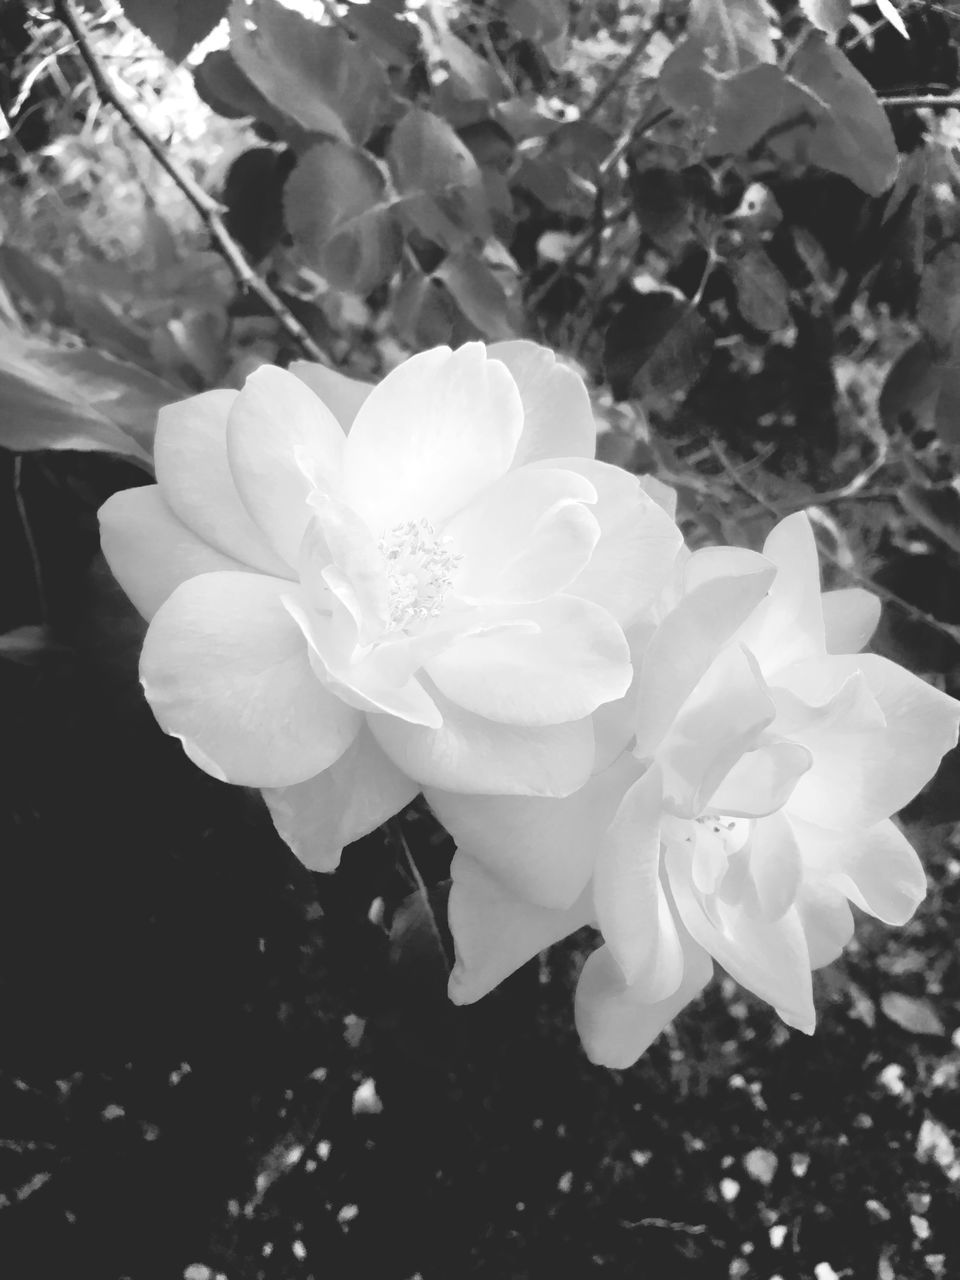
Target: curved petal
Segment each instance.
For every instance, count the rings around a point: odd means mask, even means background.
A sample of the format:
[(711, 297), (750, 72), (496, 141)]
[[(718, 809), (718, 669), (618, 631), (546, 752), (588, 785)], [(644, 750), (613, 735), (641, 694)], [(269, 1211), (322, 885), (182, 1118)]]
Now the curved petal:
[(622, 1070), (632, 1066), (684, 1007), (700, 993), (712, 977), (713, 967), (710, 956), (681, 929), (680, 936), (683, 953), (683, 975), (679, 985), (671, 995), (654, 1003), (645, 1000), (642, 987), (632, 987), (624, 982), (622, 973), (607, 947), (602, 947), (589, 956), (580, 975), (575, 996), (575, 1020), (587, 1057), (596, 1065)]
[[(302, 539), (298, 559), (301, 583), (312, 599), (320, 601), (330, 588), (349, 610), (357, 626), (358, 643), (365, 644), (379, 636), (387, 626), (389, 613), (388, 586), (384, 561), (366, 524), (345, 504), (326, 494), (315, 492), (309, 498), (309, 507), (313, 514)], [(331, 579), (330, 568), (336, 571), (340, 591)]]
[(289, 372), (300, 379), (332, 412), (345, 434), (349, 432), (359, 410), (375, 385), (351, 378), (333, 369), (318, 363), (303, 361), (294, 361), (289, 366)]
[(596, 443), (596, 427), (588, 394), (581, 376), (559, 362), (553, 351), (526, 340), (511, 340), (492, 344), (487, 349), (488, 356), (505, 364), (518, 388), (523, 407), (523, 427), (514, 458), (515, 467), (543, 458), (564, 457), (593, 457)]
[(554, 464), (577, 472), (592, 484), (599, 496), (593, 512), (600, 526), (600, 537), (586, 566), (569, 588), (571, 593), (601, 604), (626, 628), (639, 621), (657, 599), (674, 574), (675, 562), (683, 541), (679, 528), (658, 503), (648, 495), (636, 477), (620, 468), (601, 461), (565, 458)]
[(817, 699), (857, 672), (861, 673), (886, 722), (883, 728), (857, 714), (848, 721), (833, 720), (822, 730), (812, 729), (796, 735), (812, 751), (814, 766), (799, 782), (790, 800), (791, 813), (820, 826), (841, 829), (856, 829), (875, 824), (905, 806), (933, 776), (943, 755), (957, 744), (960, 703), (889, 660), (873, 654), (831, 656), (792, 668), (784, 677), (789, 688), (807, 701)]
[(227, 450), (231, 472), (241, 500), (269, 544), (285, 563), (295, 567), (303, 534), (311, 514), (306, 502), (313, 489), (336, 493), (339, 489), (344, 443), (343, 431), (333, 414), (299, 378), (286, 371), (266, 364), (249, 376), (231, 407), (227, 427)]
[(462, 597), (481, 600), (541, 600), (561, 590), (579, 574), (591, 555), (601, 532), (593, 514), (582, 505), (596, 503), (597, 492), (587, 480), (571, 471), (555, 468), (526, 467), (510, 471), (476, 497), (450, 520), (442, 532), (462, 561), (456, 575), (456, 592)]
[(851, 587), (824, 592), (822, 598), (826, 650), (832, 654), (850, 654), (860, 652), (871, 638), (880, 620), (881, 602), (877, 596), (859, 587)]
[(470, 794), (567, 796), (581, 786), (590, 775), (594, 754), (594, 734), (589, 718), (564, 724), (534, 728), (496, 723), (461, 708), (438, 693), (432, 694), (444, 721), (436, 730), (384, 715), (370, 717), (370, 725), (376, 739), (398, 766), (425, 786)]
[(773, 922), (781, 918), (796, 900), (800, 889), (803, 867), (801, 851), (792, 827), (785, 815), (778, 812), (762, 818), (755, 823), (749, 842), (748, 851), (749, 872), (759, 909), (765, 920)]
[(763, 744), (741, 756), (705, 802), (712, 811), (733, 817), (761, 818), (782, 808), (802, 777), (812, 766), (811, 752), (803, 745), (787, 741), (776, 741)]
[(800, 917), (795, 907), (791, 908), (776, 922), (769, 922), (736, 905), (727, 904), (717, 897), (711, 899), (712, 910), (709, 916), (691, 883), (684, 848), (670, 843), (665, 850), (670, 885), (681, 921), (696, 942), (711, 954), (737, 982), (773, 1006), (785, 1022), (811, 1034), (815, 1023), (809, 955)]
[(819, 879), (845, 895), (858, 907), (888, 924), (903, 925), (910, 919), (926, 894), (927, 886), (925, 871), (916, 852), (902, 831), (889, 819), (865, 829), (845, 832), (828, 831), (791, 815), (791, 823), (802, 852), (805, 867)]
[(843, 893), (822, 882), (807, 882), (801, 886), (796, 903), (805, 935), (810, 958), (811, 969), (818, 969), (834, 962), (841, 954), (854, 935), (854, 919), (847, 899)]
[[(640, 673), (638, 700), (643, 712), (638, 728), (636, 753), (640, 756), (651, 755), (671, 726), (679, 710), (708, 670), (717, 655), (767, 593), (775, 573), (774, 568), (758, 555), (743, 553), (729, 561), (736, 572), (698, 581), (662, 622), (647, 647)], [(687, 568), (697, 569), (698, 553), (690, 557)], [(725, 564), (725, 559), (710, 557), (719, 565)]]
[(263, 789), (263, 796), (278, 832), (301, 862), (311, 870), (328, 872), (336, 870), (344, 846), (370, 833), (404, 808), (417, 794), (418, 786), (399, 770), (377, 745), (366, 726), (362, 725), (357, 735), (338, 760), (318, 775), (291, 786)]
[(819, 563), (816, 542), (809, 519), (802, 511), (784, 519), (773, 529), (764, 543), (763, 556), (778, 568), (766, 605), (745, 627), (740, 638), (757, 657), (767, 676), (798, 661), (820, 656), (825, 652), (825, 633), (821, 597)]
[(227, 458), (227, 420), (238, 393), (231, 390), (213, 390), (161, 408), (154, 443), (155, 469), (160, 490), (172, 512), (202, 539), (224, 553), (267, 574), (291, 577), (289, 566), (275, 554), (251, 518), (237, 492)]
[(140, 672), (146, 696), (162, 728), (182, 741), (185, 751), (202, 769), (223, 780), (250, 786), (283, 786), (305, 780), (327, 768), (341, 756), (358, 731), (361, 716), (324, 687), (312, 672), (304, 640), (280, 599), (291, 587), (286, 581), (250, 573), (221, 572), (195, 577), (178, 587), (152, 619), (142, 650)]
[(593, 882), (593, 896), (598, 926), (625, 979), (639, 997), (653, 1003), (671, 995), (681, 983), (683, 968), (682, 952), (672, 913), (660, 880), (660, 830), (662, 786), (656, 765), (628, 789), (607, 832), (600, 841)]
[(378, 535), (402, 521), (427, 519), (436, 527), (509, 470), (522, 429), (523, 411), (516, 385), (501, 362), (488, 360), (482, 343), (469, 343), (453, 352), (444, 346), (415, 356), (401, 364), (373, 389), (355, 419), (344, 453), (344, 497)]
[(455, 945), (456, 962), (450, 977), (449, 994), (455, 1004), (468, 1004), (480, 999), (535, 955), (590, 922), (592, 909), (587, 892), (566, 910), (556, 910), (534, 905), (509, 893), (501, 882), (487, 874), (479, 862), (459, 851), (452, 861), (448, 918)]
[(626, 789), (637, 777), (641, 768), (631, 756), (624, 756), (608, 769), (590, 778), (583, 786), (564, 799), (507, 795), (463, 795), (427, 787), (424, 798), (461, 850), (481, 864), (489, 874), (501, 882), (508, 894), (544, 907), (563, 909), (572, 905), (590, 881), (599, 840), (609, 824)]
[(621, 629), (604, 609), (585, 600), (561, 595), (537, 603), (483, 611), (487, 621), (532, 621), (537, 631), (514, 626), (460, 638), (427, 662), (426, 671), (445, 696), (467, 710), (501, 723), (536, 726), (562, 723), (587, 717), (600, 705), (623, 696), (633, 679), (629, 648)]
[(250, 571), (249, 567), (215, 549), (196, 535), (171, 512), (156, 485), (117, 492), (98, 511), (102, 550), (113, 575), (140, 613), (148, 620), (181, 583), (200, 574), (223, 570)]

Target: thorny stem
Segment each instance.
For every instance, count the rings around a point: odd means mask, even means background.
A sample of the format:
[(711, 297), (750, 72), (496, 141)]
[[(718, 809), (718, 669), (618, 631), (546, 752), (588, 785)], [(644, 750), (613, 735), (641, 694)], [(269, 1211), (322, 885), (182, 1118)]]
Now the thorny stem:
[(118, 94), (89, 40), (74, 0), (55, 0), (55, 12), (75, 41), (78, 51), (89, 72), (98, 95), (117, 112), (181, 191), (203, 222), (216, 249), (227, 262), (241, 288), (257, 295), (275, 318), (284, 332), (312, 359), (328, 365), (328, 359), (304, 326), (266, 281), (252, 268), (241, 247), (227, 230), (223, 220), (223, 206), (206, 192), (168, 153), (164, 146), (139, 119)]

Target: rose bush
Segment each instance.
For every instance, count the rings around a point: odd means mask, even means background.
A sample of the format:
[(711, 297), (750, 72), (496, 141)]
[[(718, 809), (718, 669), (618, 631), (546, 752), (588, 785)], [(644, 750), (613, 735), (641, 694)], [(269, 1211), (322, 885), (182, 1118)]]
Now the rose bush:
[(368, 832), (404, 806), (424, 784), (457, 791), (563, 797), (582, 786), (596, 766), (596, 709), (621, 699), (633, 676), (625, 630), (642, 620), (669, 577), (681, 538), (674, 522), (628, 473), (594, 459), (596, 430), (584, 383), (549, 352), (527, 341), (433, 349), (404, 362), (374, 388), (312, 363), (258, 369), (240, 389), (199, 394), (161, 411), (155, 442), (156, 485), (117, 493), (101, 509), (102, 546), (113, 574), (149, 622), (140, 675), (155, 717), (200, 767), (221, 780), (262, 788), (281, 835), (310, 866), (334, 867), (343, 844)]
[(458, 956), (449, 991), (456, 1002), (475, 1001), (539, 950), (587, 923), (599, 927), (604, 944), (588, 957), (577, 987), (575, 1020), (590, 1058), (612, 1068), (630, 1065), (711, 976), (714, 960), (794, 1026), (810, 1033), (814, 1027), (811, 970), (835, 960), (854, 932), (850, 903), (888, 923), (904, 924), (926, 893), (919, 857), (890, 817), (916, 794), (957, 739), (960, 704), (884, 657), (860, 653), (880, 617), (876, 598), (858, 589), (821, 593), (815, 541), (807, 517), (796, 514), (774, 528), (761, 555), (726, 547), (679, 554), (675, 579), (664, 592), (657, 625), (630, 628), (638, 671), (627, 696), (598, 713), (625, 748), (575, 794), (560, 799), (462, 796), (428, 788), (427, 799), (457, 841), (449, 914)]

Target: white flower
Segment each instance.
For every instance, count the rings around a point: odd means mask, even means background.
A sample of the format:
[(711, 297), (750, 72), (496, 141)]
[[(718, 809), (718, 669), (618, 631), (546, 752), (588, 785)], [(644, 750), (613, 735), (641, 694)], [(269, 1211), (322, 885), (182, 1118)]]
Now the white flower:
[(815, 1026), (810, 970), (835, 960), (854, 931), (850, 902), (890, 924), (904, 924), (924, 896), (926, 879), (914, 850), (890, 817), (916, 794), (957, 739), (960, 704), (883, 657), (857, 653), (874, 629), (880, 611), (874, 596), (856, 589), (821, 594), (815, 543), (805, 515), (785, 519), (769, 536), (763, 554), (714, 547), (680, 560), (680, 584), (652, 637), (638, 637), (644, 650), (633, 687), (623, 702), (598, 714), (627, 718), (635, 734), (627, 749), (574, 796), (553, 800), (462, 798), (428, 790), (427, 798), (458, 841), (450, 911), (458, 958), (450, 992), (457, 1001), (475, 1000), (538, 950), (587, 922), (598, 925), (606, 944), (588, 958), (578, 985), (575, 1015), (587, 1052), (599, 1064), (627, 1067), (708, 980), (715, 960), (791, 1024), (808, 1032)]
[(141, 659), (143, 688), (158, 720), (201, 768), (231, 783), (262, 787), (281, 834), (311, 866), (334, 866), (342, 844), (372, 829), (402, 807), (424, 783), (470, 792), (565, 795), (584, 783), (595, 763), (592, 711), (621, 697), (632, 676), (625, 633), (663, 586), (681, 538), (673, 523), (626, 473), (594, 460), (595, 428), (583, 382), (545, 350), (525, 341), (436, 349), (411, 358), (372, 388), (319, 366), (263, 367), (240, 390), (207, 392), (162, 410), (155, 443), (157, 485), (116, 494), (101, 510), (102, 546), (116, 578), (150, 622)]

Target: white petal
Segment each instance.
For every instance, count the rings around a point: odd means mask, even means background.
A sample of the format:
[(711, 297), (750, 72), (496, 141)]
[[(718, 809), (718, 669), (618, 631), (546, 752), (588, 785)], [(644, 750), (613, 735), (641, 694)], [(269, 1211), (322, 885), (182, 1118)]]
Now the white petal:
[(629, 788), (607, 832), (600, 840), (593, 885), (597, 922), (606, 943), (622, 971), (625, 981), (651, 1004), (669, 996), (678, 988), (682, 977), (683, 959), (673, 915), (660, 881), (660, 825), (662, 792), (659, 772), (655, 766)]
[(302, 537), (311, 514), (306, 499), (314, 489), (335, 493), (339, 490), (344, 440), (343, 431), (333, 414), (301, 380), (287, 371), (266, 364), (249, 376), (231, 408), (227, 428), (227, 449), (231, 472), (242, 501), (269, 544), (287, 565), (296, 566)]
[(601, 704), (615, 700), (628, 690), (632, 677), (629, 648), (620, 628), (603, 608), (572, 596), (559, 595), (542, 602), (484, 610), (484, 617), (492, 622), (532, 621), (537, 631), (511, 626), (458, 639), (427, 663), (427, 672), (445, 696), (467, 710), (500, 722), (533, 726), (563, 723), (587, 717)]
[(436, 527), (509, 470), (522, 428), (523, 412), (519, 393), (504, 365), (488, 359), (481, 343), (470, 343), (453, 352), (442, 347), (415, 356), (393, 370), (369, 395), (356, 418), (347, 441), (344, 460), (344, 497), (377, 534), (403, 521), (426, 519)]
[[(666, 734), (678, 712), (724, 646), (767, 593), (776, 571), (759, 556), (742, 554), (730, 563), (739, 572), (698, 581), (667, 616), (654, 635), (645, 653), (640, 675), (638, 701), (643, 711), (638, 728), (637, 755), (651, 755)], [(695, 553), (687, 564), (695, 569), (699, 559)], [(717, 563), (722, 566), (725, 560), (717, 558)]]
[(645, 474), (637, 477), (639, 484), (646, 494), (669, 516), (671, 520), (676, 521), (678, 496), (676, 489), (664, 483), (651, 474)]
[(796, 662), (822, 655), (826, 649), (817, 545), (809, 519), (803, 511), (784, 518), (771, 532), (764, 545), (763, 555), (777, 567), (777, 576), (771, 587), (768, 603), (745, 627), (740, 638), (757, 657), (766, 675)]
[(815, 1024), (809, 955), (799, 914), (794, 906), (776, 921), (770, 922), (738, 906), (725, 903), (719, 898), (712, 899), (712, 914), (708, 915), (690, 880), (685, 846), (670, 843), (665, 851), (670, 885), (681, 921), (693, 938), (717, 960), (736, 981), (773, 1006), (784, 1020), (798, 1029), (812, 1032)]
[(860, 652), (871, 638), (879, 622), (881, 613), (881, 601), (877, 596), (859, 587), (851, 587), (825, 592), (822, 597), (826, 650), (832, 654), (848, 654)]
[(226, 442), (228, 417), (238, 393), (231, 390), (216, 390), (203, 393), (160, 409), (154, 447), (157, 480), (166, 503), (177, 517), (205, 541), (222, 552), (265, 573), (291, 577), (289, 566), (273, 552), (241, 501), (229, 467)]
[(491, 344), (487, 349), (488, 356), (505, 364), (516, 383), (523, 405), (523, 428), (514, 459), (515, 467), (543, 458), (578, 457), (592, 458), (595, 451), (596, 429), (589, 397), (582, 379), (572, 370), (560, 363), (552, 351), (526, 340), (514, 340)]
[(624, 756), (608, 769), (591, 777), (580, 789), (563, 799), (523, 796), (463, 795), (428, 787), (424, 793), (427, 802), (463, 852), (482, 864), (488, 873), (500, 881), (511, 896), (519, 896), (534, 904), (557, 909), (567, 908), (581, 895), (591, 876), (599, 840), (609, 824), (626, 789), (636, 778), (641, 768), (631, 756)]
[(349, 431), (358, 412), (373, 388), (373, 384), (348, 377), (338, 371), (314, 362), (294, 361), (289, 365), (289, 372), (304, 382), (334, 415), (346, 435)]
[(600, 537), (587, 565), (570, 586), (570, 593), (592, 600), (608, 609), (624, 628), (630, 627), (647, 613), (673, 575), (677, 554), (682, 544), (682, 534), (674, 522), (656, 501), (647, 494), (636, 477), (620, 468), (600, 461), (565, 458), (554, 464), (575, 470), (593, 485), (599, 497), (593, 511), (600, 527)]
[(765, 919), (772, 922), (778, 920), (794, 903), (800, 889), (803, 867), (800, 849), (791, 824), (782, 813), (773, 813), (756, 822), (749, 841), (749, 871), (760, 911)]
[(455, 945), (456, 963), (450, 977), (449, 995), (456, 1004), (467, 1004), (478, 1000), (539, 952), (590, 922), (592, 910), (588, 894), (584, 893), (572, 906), (562, 911), (533, 905), (510, 894), (499, 881), (488, 875), (478, 861), (458, 851), (451, 866), (452, 882), (448, 908), (449, 922)]
[(841, 955), (854, 934), (854, 919), (845, 895), (825, 882), (807, 882), (802, 885), (796, 903), (809, 950), (811, 968), (815, 970), (832, 963)]
[(99, 509), (101, 547), (113, 575), (141, 614), (148, 620), (181, 583), (196, 575), (223, 570), (247, 571), (249, 567), (215, 549), (196, 535), (173, 514), (161, 495), (157, 485), (119, 491)]
[(576, 1023), (586, 1054), (593, 1063), (613, 1069), (625, 1069), (633, 1065), (683, 1008), (700, 993), (712, 976), (712, 962), (708, 954), (681, 931), (683, 951), (683, 976), (677, 989), (669, 996), (655, 1003), (648, 1002), (641, 987), (629, 987), (607, 947), (601, 948), (588, 957), (578, 981), (575, 1002)]
[(805, 731), (796, 735), (812, 752), (814, 763), (810, 772), (800, 780), (790, 800), (791, 812), (823, 827), (854, 829), (872, 825), (904, 807), (936, 772), (942, 756), (956, 744), (960, 712), (960, 703), (889, 660), (873, 654), (831, 656), (784, 673), (785, 683), (807, 700), (817, 695), (816, 682), (821, 681), (826, 692), (859, 670), (885, 719), (885, 727), (875, 726), (857, 714), (848, 721), (833, 721), (822, 730)]
[(263, 789), (263, 795), (278, 832), (305, 866), (315, 871), (334, 871), (338, 865), (343, 847), (371, 832), (405, 807), (416, 795), (418, 786), (403, 774), (382, 752), (364, 725), (338, 760), (318, 775), (291, 786)]
[(802, 777), (812, 766), (812, 755), (806, 747), (797, 743), (782, 741), (764, 744), (741, 756), (708, 799), (710, 810), (735, 817), (763, 817), (782, 808)]
[(542, 600), (564, 589), (581, 571), (590, 558), (601, 532), (594, 516), (584, 504), (594, 505), (598, 497), (594, 486), (575, 472), (556, 468), (526, 467), (509, 472), (480, 494), (450, 520), (442, 531), (454, 551), (463, 558), (454, 582), (458, 596), (482, 600)]
[(472, 794), (563, 796), (571, 794), (590, 777), (594, 755), (594, 734), (589, 718), (559, 725), (534, 728), (496, 723), (461, 708), (429, 688), (444, 722), (435, 730), (384, 715), (370, 716), (370, 726), (379, 743), (398, 766), (425, 786)]
[(801, 849), (805, 866), (818, 878), (842, 893), (861, 909), (889, 924), (904, 925), (911, 917), (927, 892), (926, 876), (918, 855), (900, 829), (889, 819), (864, 829), (844, 832), (830, 831), (800, 820), (791, 814), (791, 822)]
[(181, 739), (188, 755), (202, 768), (225, 781), (252, 786), (281, 786), (303, 781), (335, 763), (356, 735), (361, 717), (328, 690), (313, 674), (303, 638), (280, 601), (290, 583), (258, 574), (222, 572), (195, 577), (178, 587), (153, 618), (142, 650), (140, 670), (146, 696), (163, 730)]

